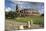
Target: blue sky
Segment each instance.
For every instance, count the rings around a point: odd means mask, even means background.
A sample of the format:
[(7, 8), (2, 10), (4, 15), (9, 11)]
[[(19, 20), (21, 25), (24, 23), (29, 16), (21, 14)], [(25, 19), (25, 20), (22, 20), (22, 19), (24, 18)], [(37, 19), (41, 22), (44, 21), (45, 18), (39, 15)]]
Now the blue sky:
[[(25, 9), (31, 8), (29, 9), (33, 8), (31, 9), (36, 9), (40, 11), (40, 13), (43, 13), (44, 9), (44, 3), (40, 2), (42, 3), (38, 2), (24, 2), (20, 1), (22, 2), (17, 2), (13, 0), (5, 0), (5, 8), (7, 9), (11, 8), (10, 9), (14, 11), (16, 10), (16, 4), (18, 4), (18, 7), (21, 9), (27, 8)], [(9, 9), (8, 11), (10, 11)]]

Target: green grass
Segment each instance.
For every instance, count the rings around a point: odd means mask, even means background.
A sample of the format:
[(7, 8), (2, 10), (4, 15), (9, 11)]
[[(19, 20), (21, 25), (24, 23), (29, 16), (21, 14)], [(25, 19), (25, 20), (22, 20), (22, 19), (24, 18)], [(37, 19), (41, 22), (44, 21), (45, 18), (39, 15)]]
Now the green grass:
[(16, 18), (16, 21), (19, 22), (25, 22), (33, 20), (33, 23), (36, 24), (44, 24), (44, 17), (36, 16), (33, 16), (29, 17), (20, 17)]

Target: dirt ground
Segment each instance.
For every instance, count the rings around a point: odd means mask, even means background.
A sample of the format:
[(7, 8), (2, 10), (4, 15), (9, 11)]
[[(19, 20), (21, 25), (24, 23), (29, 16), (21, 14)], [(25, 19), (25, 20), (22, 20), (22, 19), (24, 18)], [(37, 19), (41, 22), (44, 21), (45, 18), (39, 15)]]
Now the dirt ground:
[[(10, 31), (18, 29), (18, 26), (22, 25), (21, 24), (25, 26), (27, 26), (27, 23), (17, 22), (15, 21), (17, 20), (7, 19), (5, 21), (5, 31)], [(43, 29), (43, 27), (40, 27), (40, 25), (33, 24), (30, 29)], [(27, 27), (27, 29), (28, 29), (28, 28)]]

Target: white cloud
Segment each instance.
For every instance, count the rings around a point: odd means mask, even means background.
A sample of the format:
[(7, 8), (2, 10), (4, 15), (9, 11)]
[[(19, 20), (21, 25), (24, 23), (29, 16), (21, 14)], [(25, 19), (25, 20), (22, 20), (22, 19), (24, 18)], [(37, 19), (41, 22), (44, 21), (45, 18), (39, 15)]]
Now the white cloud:
[(6, 8), (5, 12), (6, 11), (7, 12), (11, 11), (11, 8), (10, 7)]

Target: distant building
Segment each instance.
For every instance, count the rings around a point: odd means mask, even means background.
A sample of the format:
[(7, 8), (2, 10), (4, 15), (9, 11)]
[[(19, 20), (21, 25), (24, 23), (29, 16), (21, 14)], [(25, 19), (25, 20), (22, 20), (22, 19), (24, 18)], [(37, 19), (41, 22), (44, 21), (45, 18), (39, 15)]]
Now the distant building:
[(39, 11), (34, 9), (20, 9), (22, 10), (18, 9), (19, 10), (17, 10), (19, 14), (20, 12), (20, 16), (37, 16), (39, 13)]

